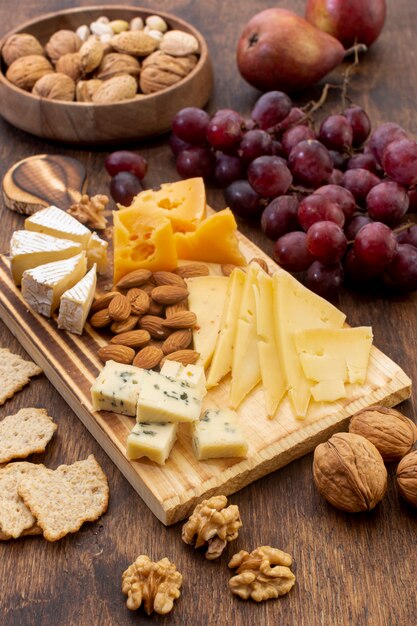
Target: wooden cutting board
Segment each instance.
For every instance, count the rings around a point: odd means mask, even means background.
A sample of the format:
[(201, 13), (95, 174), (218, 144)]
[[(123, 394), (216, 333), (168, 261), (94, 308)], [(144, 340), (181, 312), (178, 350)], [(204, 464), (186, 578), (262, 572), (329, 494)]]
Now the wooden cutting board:
[[(359, 409), (375, 404), (394, 406), (411, 395), (411, 381), (401, 368), (375, 347), (372, 348), (366, 383), (362, 385), (347, 385), (348, 397), (336, 403), (312, 404), (306, 419), (302, 422), (294, 417), (288, 400), (284, 400), (274, 420), (267, 420), (262, 389), (258, 386), (240, 406), (238, 412), (249, 442), (249, 457), (243, 460), (225, 459), (198, 462), (194, 457), (187, 425), (180, 425), (178, 439), (165, 466), (161, 467), (148, 460), (130, 462), (124, 455), (126, 437), (134, 424), (133, 418), (106, 412), (94, 412), (91, 407), (90, 388), (102, 365), (97, 356), (97, 349), (107, 341), (88, 325), (81, 337), (58, 330), (56, 323), (29, 310), (11, 279), (8, 259), (0, 255), (0, 313), (3, 320), (35, 362), (42, 367), (47, 377), (157, 517), (165, 524), (172, 524), (188, 516), (198, 501), (215, 494), (232, 494), (248, 484), (309, 452), (333, 433), (344, 428), (350, 416)], [(229, 378), (206, 395), (206, 406), (227, 406)], [(251, 242), (239, 234), (241, 248), (246, 258), (263, 257), (273, 270), (274, 263)]]

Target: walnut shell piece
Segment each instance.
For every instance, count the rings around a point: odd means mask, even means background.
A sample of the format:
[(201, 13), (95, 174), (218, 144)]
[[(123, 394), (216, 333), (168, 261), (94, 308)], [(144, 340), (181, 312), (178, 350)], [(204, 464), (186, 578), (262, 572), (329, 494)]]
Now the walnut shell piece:
[(45, 47), (46, 53), (53, 63), (57, 62), (59, 58), (65, 54), (70, 53), (77, 52), (80, 48), (82, 44), (82, 41), (74, 31), (63, 29), (62, 30), (56, 31), (50, 38)]
[(197, 58), (194, 54), (183, 57), (176, 57), (157, 51), (150, 55), (143, 61), (140, 79), (140, 89), (145, 95), (159, 91), (177, 83), (190, 73), (197, 63)]
[(292, 560), (290, 555), (278, 549), (268, 546), (262, 546), (249, 553), (243, 550), (233, 556), (229, 563), (229, 568), (238, 568), (236, 574), (228, 581), (231, 592), (246, 600), (250, 597), (257, 602), (279, 597), (288, 593), (295, 584), (295, 576), (291, 570)]
[(137, 92), (137, 83), (134, 77), (124, 74), (125, 75), (116, 76), (108, 80), (104, 81), (93, 95), (92, 100), (93, 103), (102, 104), (109, 104), (131, 99), (135, 97)]
[(73, 53), (68, 53), (61, 56), (58, 60), (55, 65), (55, 71), (66, 74), (76, 82), (81, 78), (82, 74), (81, 60), (79, 52), (75, 52)]
[(227, 496), (219, 495), (203, 501), (196, 506), (188, 521), (183, 525), (182, 532), (182, 540), (189, 545), (194, 545), (196, 549), (207, 544), (206, 559), (211, 560), (219, 558), (227, 544), (238, 537), (239, 530), (242, 526), (239, 510), (237, 505), (230, 505), (227, 507)]
[(107, 54), (103, 57), (102, 61), (98, 69), (97, 76), (98, 79), (105, 80), (123, 74), (128, 74), (132, 76), (137, 76), (140, 72), (140, 63), (135, 57), (125, 54), (115, 52)]
[(33, 88), (32, 93), (40, 97), (48, 99), (64, 101), (73, 101), (75, 94), (75, 83), (70, 77), (62, 73), (49, 73), (41, 77), (35, 84)]
[(380, 453), (385, 462), (397, 462), (409, 452), (417, 440), (417, 428), (414, 422), (398, 411), (394, 409), (381, 406), (374, 406), (367, 409), (363, 409), (352, 416), (349, 427), (349, 432), (361, 435), (373, 443)]
[(15, 60), (24, 56), (33, 55), (44, 55), (44, 51), (42, 46), (38, 40), (33, 35), (26, 33), (17, 33), (10, 36), (5, 42), (2, 48), (2, 57), (7, 66), (11, 65)]
[(406, 455), (400, 462), (397, 469), (397, 483), (401, 496), (413, 506), (417, 507), (417, 450), (416, 450)]
[(147, 555), (140, 555), (127, 569), (122, 576), (122, 592), (129, 597), (126, 603), (129, 610), (137, 610), (142, 604), (148, 616), (154, 611), (159, 614), (164, 615), (171, 611), (175, 600), (179, 598), (182, 581), (182, 577), (181, 573), (177, 571), (176, 566), (166, 557), (157, 562), (151, 561)]
[(31, 91), (35, 83), (43, 76), (54, 71), (52, 66), (48, 60), (43, 56), (39, 55), (29, 55), (19, 58), (10, 65), (6, 73), (6, 78), (16, 86), (27, 91)]
[(111, 39), (111, 46), (118, 52), (133, 55), (131, 56), (139, 57), (146, 56), (152, 53), (158, 46), (159, 41), (140, 30), (123, 31)]
[(382, 498), (387, 488), (387, 472), (381, 455), (375, 445), (360, 435), (349, 433), (336, 433), (328, 441), (317, 446), (314, 452), (313, 473), (315, 484), (323, 496), (336, 507), (347, 512), (359, 512), (372, 510)]

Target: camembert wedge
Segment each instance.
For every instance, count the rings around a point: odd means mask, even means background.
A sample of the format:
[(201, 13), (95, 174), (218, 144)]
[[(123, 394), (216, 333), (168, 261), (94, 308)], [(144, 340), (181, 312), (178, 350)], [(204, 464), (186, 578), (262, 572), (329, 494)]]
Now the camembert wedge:
[(73, 333), (81, 335), (94, 297), (97, 279), (96, 266), (95, 264), (87, 274), (75, 285), (64, 293), (61, 297), (58, 319), (58, 327)]
[(34, 231), (50, 235), (55, 237), (68, 239), (80, 243), (85, 250), (91, 235), (91, 231), (80, 222), (65, 211), (53, 205), (41, 210), (32, 215), (25, 220), (25, 229), (29, 231)]

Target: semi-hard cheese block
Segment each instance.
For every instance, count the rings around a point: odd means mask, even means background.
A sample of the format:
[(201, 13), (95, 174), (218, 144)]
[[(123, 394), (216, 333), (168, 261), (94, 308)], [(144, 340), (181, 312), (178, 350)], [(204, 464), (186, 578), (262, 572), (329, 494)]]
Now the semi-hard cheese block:
[[(130, 208), (148, 208), (161, 211), (171, 222), (174, 232), (186, 232), (195, 230), (206, 214), (206, 196), (203, 178), (197, 177), (170, 183), (166, 183), (162, 184), (160, 190), (146, 190), (138, 194), (134, 199)], [(120, 206), (120, 210), (124, 210), (124, 207)]]
[(197, 460), (227, 457), (244, 457), (247, 455), (248, 445), (240, 425), (237, 414), (233, 411), (229, 409), (206, 409), (202, 415), (200, 421), (193, 423), (193, 446)]
[(161, 374), (168, 377), (181, 382), (182, 381), (187, 382), (191, 387), (195, 388), (196, 392), (202, 396), (206, 395), (206, 381), (204, 369), (202, 366), (192, 364), (184, 365), (176, 361), (166, 360), (160, 371)]
[(104, 410), (132, 416), (136, 416), (136, 410), (143, 372), (143, 369), (132, 366), (119, 363), (109, 360), (105, 365), (91, 387), (92, 408), (97, 411)]
[(199, 419), (202, 405), (202, 399), (195, 389), (183, 381), (179, 382), (171, 379), (157, 372), (150, 370), (144, 370), (142, 378), (140, 393), (138, 400), (136, 418), (136, 422), (172, 422), (176, 423), (181, 422), (192, 422)]
[(85, 273), (87, 268), (86, 257), (84, 251), (82, 253), (74, 257), (37, 266), (24, 272), (22, 278), (22, 295), (27, 304), (38, 313), (50, 318), (52, 314), (59, 305), (60, 298), (64, 292), (72, 287), (81, 280)]
[(82, 251), (82, 247), (80, 243), (65, 239), (58, 238), (45, 234), (23, 230), (19, 230), (14, 232), (10, 242), (10, 251), (11, 269), (14, 281), (16, 285), (20, 285), (22, 277), (24, 271), (51, 262), (69, 258), (78, 254)]
[(187, 233), (175, 233), (174, 236), (178, 258), (199, 261), (226, 264), (245, 265), (246, 261), (239, 248), (239, 243), (236, 236), (237, 230), (237, 224), (232, 212), (228, 208), (212, 215), (200, 223), (195, 231)]
[(96, 265), (95, 264), (87, 274), (75, 285), (64, 293), (61, 297), (58, 319), (58, 327), (73, 333), (81, 335), (94, 297), (97, 279)]
[(31, 231), (41, 232), (55, 237), (68, 239), (80, 243), (85, 250), (91, 235), (91, 231), (79, 221), (63, 210), (55, 206), (50, 206), (37, 212), (25, 220), (25, 229)]
[(129, 460), (136, 460), (144, 456), (161, 465), (165, 463), (175, 442), (177, 435), (177, 429), (178, 425), (175, 423), (154, 423), (142, 422), (136, 424), (128, 436), (126, 444), (126, 455)]
[(210, 364), (215, 347), (219, 329), (220, 322), (227, 290), (229, 278), (224, 276), (203, 276), (187, 279), (187, 287), (189, 292), (188, 301), (188, 306), (189, 310), (195, 313), (197, 318), (197, 323), (193, 329), (193, 334), (194, 348), (200, 355), (197, 363), (206, 368)]

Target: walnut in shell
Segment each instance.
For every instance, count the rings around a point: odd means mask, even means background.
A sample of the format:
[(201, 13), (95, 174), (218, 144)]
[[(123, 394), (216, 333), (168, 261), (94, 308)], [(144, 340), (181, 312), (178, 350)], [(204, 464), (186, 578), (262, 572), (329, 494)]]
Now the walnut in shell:
[(143, 61), (140, 79), (140, 89), (144, 94), (148, 94), (156, 92), (177, 83), (190, 73), (197, 63), (197, 58), (194, 54), (183, 57), (176, 57), (157, 51), (150, 55)]
[(103, 212), (109, 201), (109, 199), (106, 195), (98, 194), (90, 198), (86, 193), (81, 198), (79, 202), (70, 206), (67, 212), (83, 224), (87, 225), (91, 228), (96, 230), (105, 229), (107, 225), (107, 220), (103, 214)]
[(18, 33), (12, 35), (7, 39), (2, 48), (2, 56), (5, 63), (9, 66), (17, 59), (24, 56), (33, 55), (44, 55), (44, 51), (42, 46), (38, 40), (33, 35), (26, 33)]
[(128, 596), (127, 603), (127, 607), (131, 610), (137, 610), (142, 604), (148, 616), (154, 611), (159, 614), (164, 615), (172, 611), (174, 600), (179, 599), (182, 582), (182, 575), (176, 570), (176, 566), (166, 557), (157, 562), (151, 561), (147, 555), (140, 555), (133, 564), (129, 566), (122, 576), (122, 592)]
[(134, 98), (137, 92), (137, 83), (134, 77), (124, 74), (125, 75), (116, 76), (108, 80), (104, 81), (93, 95), (92, 100), (93, 103), (102, 104), (109, 104)]
[(416, 450), (406, 455), (400, 462), (397, 469), (397, 483), (401, 496), (413, 506), (417, 507), (417, 450)]
[(32, 93), (40, 97), (48, 99), (64, 101), (73, 101), (75, 94), (75, 83), (70, 77), (62, 73), (49, 73), (41, 77), (35, 84), (33, 88)]
[(184, 542), (197, 548), (207, 544), (208, 546), (205, 557), (209, 560), (213, 560), (219, 557), (222, 553), (228, 542), (232, 541), (237, 538), (239, 530), (242, 526), (238, 506), (234, 505), (227, 506), (227, 496), (219, 495), (206, 500), (197, 505), (189, 519), (184, 525), (182, 529), (182, 538)]
[(79, 52), (65, 54), (59, 58), (55, 65), (56, 71), (67, 75), (71, 78), (76, 82), (81, 78), (82, 74), (81, 60)]
[(139, 31), (133, 30), (135, 31), (125, 31), (113, 37), (111, 41), (111, 46), (118, 52), (132, 55), (136, 57), (142, 57), (151, 54), (158, 46), (158, 41), (144, 32), (139, 30)]
[(17, 59), (9, 66), (5, 77), (16, 86), (27, 91), (31, 91), (36, 82), (44, 75), (53, 72), (53, 68), (49, 61), (44, 56), (38, 55), (28, 55)]
[(238, 568), (236, 574), (228, 581), (231, 592), (246, 600), (250, 597), (257, 602), (279, 597), (288, 593), (295, 584), (295, 576), (291, 570), (292, 560), (290, 555), (278, 549), (267, 546), (262, 546), (249, 553), (243, 550), (233, 556), (229, 563), (229, 568)]
[(53, 63), (57, 62), (59, 58), (65, 54), (70, 53), (77, 52), (80, 48), (82, 44), (81, 40), (75, 32), (70, 30), (63, 29), (54, 33), (46, 44), (45, 49), (46, 53)]
[(128, 74), (132, 76), (137, 76), (140, 72), (140, 65), (138, 60), (134, 57), (127, 54), (117, 53), (110, 53), (105, 55), (98, 69), (97, 78), (104, 80), (123, 74)]
[(336, 507), (348, 512), (370, 511), (382, 498), (387, 488), (387, 472), (381, 455), (373, 444), (362, 436), (351, 433), (337, 433), (326, 442), (317, 446), (314, 453), (313, 470), (314, 481), (318, 489), (327, 500)]

